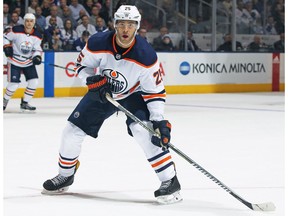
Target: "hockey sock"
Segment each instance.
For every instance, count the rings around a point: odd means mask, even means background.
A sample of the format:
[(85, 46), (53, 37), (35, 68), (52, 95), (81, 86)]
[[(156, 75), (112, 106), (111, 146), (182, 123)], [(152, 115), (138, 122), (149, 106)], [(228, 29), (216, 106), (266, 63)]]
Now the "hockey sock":
[(19, 85), (19, 83), (8, 83), (7, 88), (6, 86), (6, 90), (4, 95), (4, 99), (8, 100), (13, 96)]
[[(169, 150), (167, 150), (163, 151), (161, 147), (156, 146), (152, 144), (151, 139), (152, 135), (150, 133), (137, 123), (131, 123), (129, 127), (132, 132), (133, 136), (135, 139), (140, 145), (144, 151), (147, 159), (151, 166), (154, 170), (158, 177), (161, 182), (169, 180), (174, 177), (176, 173), (175, 171), (174, 164), (171, 157)], [(144, 123), (151, 124), (150, 122), (146, 122)]]
[(25, 90), (24, 95), (23, 101), (28, 102), (31, 100), (35, 93), (36, 89), (38, 85), (38, 79), (32, 79), (27, 81), (28, 83), (28, 84)]
[(78, 161), (78, 158), (80, 154), (81, 150), (82, 143), (86, 135), (86, 133), (80, 129), (80, 128), (69, 122), (68, 122), (62, 133), (62, 140), (59, 152), (59, 174), (60, 174), (66, 177), (73, 175), (75, 171), (75, 167)]

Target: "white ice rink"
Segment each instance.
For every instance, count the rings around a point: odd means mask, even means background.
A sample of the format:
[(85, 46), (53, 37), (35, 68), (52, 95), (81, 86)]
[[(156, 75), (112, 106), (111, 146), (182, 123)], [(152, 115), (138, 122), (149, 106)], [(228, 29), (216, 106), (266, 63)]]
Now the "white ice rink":
[(87, 137), (83, 144), (80, 159), (81, 164), (73, 184), (65, 195), (55, 196), (41, 195), (42, 185), (46, 179), (54, 177), (58, 171), (57, 160), (61, 134), (67, 118), (81, 98), (36, 98), (30, 103), (38, 108), (36, 113), (20, 113), (19, 104), (21, 99), (13, 99), (8, 103), (7, 111), (3, 114), (4, 154), (3, 190), (4, 196), (4, 216), (117, 216), (254, 216), (263, 215), (284, 216), (284, 93), (252, 93), (167, 95), (166, 117), (172, 124), (172, 143), (247, 201), (254, 203), (273, 202), (276, 206), (276, 211), (268, 213), (256, 212), (252, 211), (212, 181), (173, 151), (171, 151), (177, 168), (179, 180), (181, 184), (183, 201), (177, 204), (163, 206), (156, 204), (153, 193), (161, 185), (145, 157), (141, 147), (126, 133), (125, 114), (114, 115), (106, 121), (97, 139)]

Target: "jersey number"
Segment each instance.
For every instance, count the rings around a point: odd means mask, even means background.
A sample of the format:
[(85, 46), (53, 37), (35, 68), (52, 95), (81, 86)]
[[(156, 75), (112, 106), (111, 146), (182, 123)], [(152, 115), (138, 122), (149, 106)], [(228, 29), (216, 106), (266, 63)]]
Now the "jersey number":
[(153, 77), (156, 78), (156, 85), (160, 84), (163, 80), (162, 77), (162, 76), (159, 70), (153, 73)]
[(77, 61), (78, 63), (82, 63), (81, 62), (84, 56), (82, 52), (83, 51), (81, 51), (78, 56)]

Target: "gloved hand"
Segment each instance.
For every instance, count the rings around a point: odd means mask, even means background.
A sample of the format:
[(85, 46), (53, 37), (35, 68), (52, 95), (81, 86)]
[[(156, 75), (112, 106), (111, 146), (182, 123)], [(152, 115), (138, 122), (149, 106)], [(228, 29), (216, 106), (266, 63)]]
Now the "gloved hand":
[(13, 55), (13, 50), (12, 46), (7, 46), (5, 47), (4, 48), (4, 52), (6, 57), (11, 57), (12, 59)]
[(167, 120), (163, 120), (161, 121), (152, 121), (153, 127), (156, 132), (159, 133), (161, 138), (160, 138), (156, 136), (152, 136), (151, 141), (153, 144), (159, 147), (163, 147), (167, 149), (170, 146), (166, 145), (170, 142), (171, 134), (170, 136), (171, 129), (171, 125), (169, 121)]
[(32, 59), (32, 61), (34, 65), (38, 65), (41, 64), (42, 60), (41, 56), (37, 55), (36, 57), (35, 55)]
[(89, 90), (88, 93), (90, 96), (92, 100), (101, 102), (102, 103), (107, 103), (106, 94), (107, 93), (108, 93), (112, 96), (111, 90), (110, 90), (107, 79), (105, 76), (95, 75), (93, 76), (87, 77), (86, 81), (86, 85), (87, 85)]

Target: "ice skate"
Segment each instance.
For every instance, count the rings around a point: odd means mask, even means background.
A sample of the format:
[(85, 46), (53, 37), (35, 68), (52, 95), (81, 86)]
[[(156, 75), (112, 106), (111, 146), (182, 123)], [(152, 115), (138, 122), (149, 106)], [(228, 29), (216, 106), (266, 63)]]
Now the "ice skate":
[(69, 186), (73, 184), (74, 180), (74, 176), (80, 164), (79, 160), (76, 165), (75, 171), (73, 175), (66, 177), (59, 174), (53, 178), (51, 179), (46, 180), (43, 184), (43, 191), (41, 192), (42, 194), (53, 195), (61, 194), (65, 192), (69, 189)]
[(9, 101), (10, 100), (8, 100), (4, 98), (3, 99), (3, 112), (5, 110)]
[(28, 103), (28, 102), (23, 101), (23, 99), (22, 97), (20, 107), (23, 112), (26, 110), (31, 111), (32, 111), (36, 110), (36, 107), (32, 106), (29, 104)]
[(154, 196), (156, 197), (158, 203), (163, 204), (170, 204), (179, 202), (183, 199), (182, 198), (180, 194), (181, 187), (178, 180), (176, 174), (172, 179), (162, 182), (160, 188), (154, 192)]

